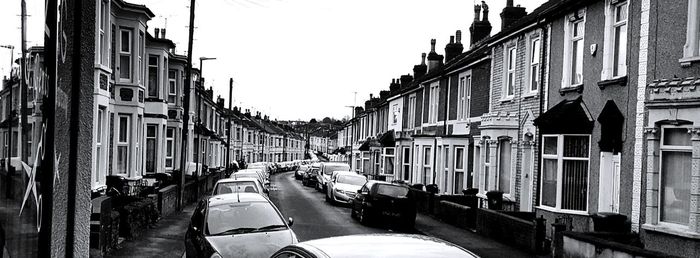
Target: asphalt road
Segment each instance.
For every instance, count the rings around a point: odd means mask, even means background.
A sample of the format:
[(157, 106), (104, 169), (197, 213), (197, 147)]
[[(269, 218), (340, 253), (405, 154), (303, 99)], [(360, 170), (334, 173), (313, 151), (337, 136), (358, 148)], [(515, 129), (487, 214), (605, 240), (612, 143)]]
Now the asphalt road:
[(271, 185), (270, 198), (280, 210), (284, 216), (294, 218), (294, 223), (292, 228), (297, 235), (300, 241), (336, 236), (371, 233), (388, 233), (393, 231), (388, 228), (384, 228), (376, 226), (371, 227), (365, 226), (350, 217), (350, 208), (345, 206), (332, 205), (325, 202), (323, 194), (310, 187), (303, 187), (300, 181), (294, 179), (294, 171), (271, 175)]

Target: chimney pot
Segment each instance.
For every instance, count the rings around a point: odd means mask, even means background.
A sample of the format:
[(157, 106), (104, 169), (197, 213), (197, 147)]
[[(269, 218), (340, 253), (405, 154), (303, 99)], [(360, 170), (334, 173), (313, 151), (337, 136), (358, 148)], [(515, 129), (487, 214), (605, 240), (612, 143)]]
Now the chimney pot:
[(436, 39), (431, 39), (431, 52), (435, 52)]
[(450, 39), (449, 44), (453, 44), (455, 39), (455, 37), (454, 36), (450, 36)]
[(422, 56), (421, 65), (425, 65), (426, 53), (422, 53)]
[(161, 31), (161, 36), (162, 38), (166, 38), (166, 28), (162, 28)]
[(456, 33), (456, 43), (459, 43), (457, 44), (461, 43), (461, 30), (457, 30)]
[(160, 30), (159, 28), (155, 28), (154, 32), (155, 32), (154, 38), (159, 38), (160, 36)]

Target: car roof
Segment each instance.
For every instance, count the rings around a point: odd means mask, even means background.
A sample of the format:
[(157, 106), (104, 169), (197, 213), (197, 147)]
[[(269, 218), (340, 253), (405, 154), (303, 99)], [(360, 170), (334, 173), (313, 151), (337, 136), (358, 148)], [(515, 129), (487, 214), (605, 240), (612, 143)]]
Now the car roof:
[(353, 171), (334, 171), (333, 173), (337, 175), (335, 176), (351, 176), (364, 177), (364, 176)]
[(217, 183), (221, 183), (238, 182), (255, 182), (258, 180), (254, 178), (249, 178), (243, 177), (241, 178), (227, 178), (218, 180)]
[(469, 258), (478, 256), (467, 250), (454, 244), (432, 237), (414, 234), (360, 234), (358, 235), (352, 235), (326, 238), (307, 241), (297, 244), (297, 246), (323, 253), (331, 257), (453, 257), (458, 258), (460, 257)]
[(269, 202), (269, 200), (259, 193), (254, 193), (244, 192), (242, 193), (230, 193), (217, 195), (213, 196), (208, 199), (209, 203), (209, 206), (216, 206), (224, 204), (236, 203), (243, 202)]

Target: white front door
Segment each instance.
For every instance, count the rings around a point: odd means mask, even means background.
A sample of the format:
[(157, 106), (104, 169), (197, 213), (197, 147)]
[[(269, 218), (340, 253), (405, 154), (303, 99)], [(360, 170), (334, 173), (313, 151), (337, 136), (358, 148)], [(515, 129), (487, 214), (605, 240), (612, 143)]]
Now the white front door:
[(620, 172), (620, 165), (621, 157), (620, 153), (614, 154), (611, 152), (601, 152), (600, 162), (599, 195), (598, 212), (611, 212), (618, 213), (619, 211)]

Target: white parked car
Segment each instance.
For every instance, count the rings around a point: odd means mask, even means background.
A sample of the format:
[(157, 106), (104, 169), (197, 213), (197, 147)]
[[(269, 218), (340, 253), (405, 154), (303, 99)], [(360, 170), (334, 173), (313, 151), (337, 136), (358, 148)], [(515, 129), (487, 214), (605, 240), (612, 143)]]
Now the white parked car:
[(332, 203), (340, 202), (345, 203), (349, 203), (352, 198), (354, 198), (357, 193), (361, 188), (367, 181), (366, 177), (357, 173), (348, 171), (337, 171), (332, 174), (330, 181), (327, 184), (327, 188), (325, 200)]
[(262, 194), (266, 196), (269, 192), (258, 179), (254, 178), (239, 178), (233, 179), (229, 178), (227, 179), (222, 179), (217, 181), (213, 188), (212, 192), (212, 196), (215, 195), (231, 193), (236, 193), (249, 192)]

